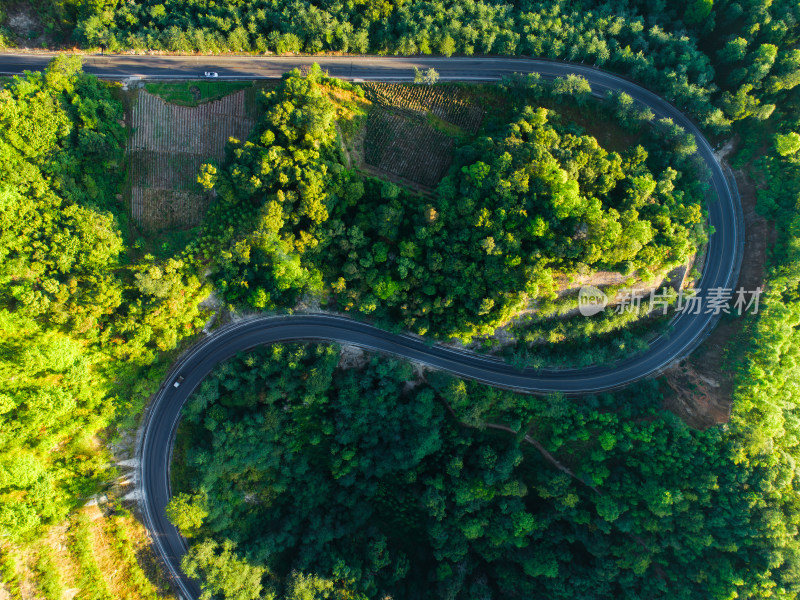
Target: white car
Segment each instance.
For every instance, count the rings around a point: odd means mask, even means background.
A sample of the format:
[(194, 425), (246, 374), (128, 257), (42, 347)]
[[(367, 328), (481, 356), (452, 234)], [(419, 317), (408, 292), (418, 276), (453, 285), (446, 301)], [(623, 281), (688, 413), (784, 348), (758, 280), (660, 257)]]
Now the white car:
[(173, 387), (177, 389), (184, 380), (184, 376), (183, 375), (179, 375), (175, 382), (173, 383)]
[(204, 76), (207, 78), (214, 78), (218, 77), (218, 73), (216, 72), (204, 72)]

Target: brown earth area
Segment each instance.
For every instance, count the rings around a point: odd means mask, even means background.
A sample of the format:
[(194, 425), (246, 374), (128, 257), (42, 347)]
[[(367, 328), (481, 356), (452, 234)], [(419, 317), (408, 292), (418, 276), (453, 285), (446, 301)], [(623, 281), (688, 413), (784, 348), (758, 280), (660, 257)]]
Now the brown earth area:
[(47, 33), (36, 10), (27, 2), (9, 2), (1, 1), (0, 6), (0, 20), (5, 13), (5, 20), (0, 22), (0, 27), (4, 28), (6, 32), (11, 34), (10, 41), (21, 48), (41, 48), (45, 46), (50, 47), (53, 40)]
[[(733, 370), (728, 367), (730, 350), (737, 340), (744, 342), (743, 319), (723, 317), (712, 333), (693, 355), (668, 369), (664, 374), (665, 394), (664, 407), (678, 415), (689, 426), (700, 429), (727, 422), (730, 416), (734, 383)], [(775, 243), (776, 235), (774, 222), (768, 221), (756, 212), (756, 186), (748, 173), (748, 169), (734, 171), (744, 211), (745, 229), (744, 257), (736, 288), (751, 291), (763, 285), (767, 255)], [(744, 347), (744, 343), (737, 345), (738, 349)]]

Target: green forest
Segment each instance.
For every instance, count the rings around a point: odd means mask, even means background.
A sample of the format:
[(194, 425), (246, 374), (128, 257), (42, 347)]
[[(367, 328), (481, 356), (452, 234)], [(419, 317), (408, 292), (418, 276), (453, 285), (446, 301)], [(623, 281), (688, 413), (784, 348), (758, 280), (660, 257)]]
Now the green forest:
[[(615, 392), (574, 398), (525, 396), (458, 379), (383, 355), (360, 354), (333, 344), (284, 344), (260, 348), (220, 364), (188, 401), (176, 445), (169, 518), (190, 541), (182, 568), (216, 600), (583, 598), (799, 598), (800, 371), (800, 4), (786, 0), (607, 1), (361, 0), (345, 3), (273, 0), (33, 0), (0, 5), (0, 47), (192, 53), (307, 53), (542, 57), (592, 65), (633, 79), (689, 114), (753, 191), (756, 214), (775, 230), (760, 285), (765, 289), (759, 313), (722, 319), (720, 329), (735, 329), (721, 354), (728, 418), (698, 429), (670, 402), (676, 392), (667, 374)], [(428, 116), (425, 124), (452, 143), (452, 159), (443, 178), (425, 192), (354, 169), (349, 146), (379, 112), (375, 89), (330, 78), (318, 68), (292, 72), (260, 93), (257, 124), (248, 138), (229, 142), (224, 160), (204, 164), (197, 182), (216, 197), (199, 228), (156, 234), (138, 229), (130, 210), (125, 88), (83, 72), (80, 58), (63, 54), (41, 71), (0, 78), (0, 597), (94, 599), (171, 597), (127, 501), (112, 499), (97, 522), (86, 507), (121, 477), (112, 452), (121, 440), (134, 437), (146, 406), (180, 353), (198, 340), (212, 313), (203, 300), (219, 298), (222, 321), (254, 313), (290, 314), (302, 306), (341, 312), (387, 329), (494, 351), (516, 366), (584, 366), (617, 360), (643, 349), (654, 332), (669, 335), (668, 321), (647, 319), (648, 306), (636, 314), (573, 318), (574, 299), (558, 296), (560, 274), (611, 272), (645, 283), (683, 263), (707, 242), (704, 175), (694, 158), (695, 140), (674, 123), (655, 119), (623, 93), (595, 97), (585, 80), (510, 76), (495, 85), (463, 86), (487, 114), (473, 130)], [(199, 102), (190, 87), (150, 86), (185, 107)], [(488, 337), (513, 320), (501, 349)]]
[(125, 171), (123, 151), (127, 133), (119, 123), (123, 107), (108, 85), (82, 73), (78, 57), (55, 58), (45, 72), (14, 79), (0, 91), (0, 321), (2, 329), (0, 395), (0, 530), (4, 539), (22, 540), (35, 536), (47, 525), (59, 522), (109, 475), (107, 458), (94, 436), (113, 423), (133, 422), (165, 370), (160, 358), (204, 322), (197, 304), (208, 292), (189, 266), (180, 260), (156, 261), (152, 255), (137, 257), (125, 243), (126, 211), (117, 198)]
[(326, 345), (277, 345), (240, 356), (218, 367), (187, 403), (178, 448), (184, 458), (168, 514), (193, 543), (183, 562), (186, 572), (203, 578), (204, 589), (227, 598), (596, 598), (760, 598), (780, 589), (780, 597), (794, 597), (800, 589), (791, 466), (742, 461), (746, 427), (692, 431), (676, 418), (661, 411), (658, 385), (644, 382), (616, 395), (588, 396), (576, 402), (560, 396), (532, 397), (500, 391), (435, 372), (421, 376), (409, 363), (368, 355), (359, 367), (339, 368), (340, 348)]
[(490, 333), (537, 299), (556, 299), (555, 272), (607, 270), (653, 278), (652, 270), (668, 270), (685, 262), (705, 240), (704, 184), (691, 158), (695, 141), (670, 122), (643, 125), (649, 115), (626, 105), (624, 99), (611, 98), (602, 116), (618, 118), (641, 142), (622, 153), (608, 151), (555, 111), (537, 105), (541, 100), (582, 107), (591, 91), (585, 79), (569, 78), (549, 85), (533, 77), (510, 80), (497, 91), (506, 102), (508, 115), (457, 147), (449, 174), (438, 185), (433, 199), (409, 192), (394, 183), (361, 177), (346, 167), (336, 127), (336, 106), (328, 90), (359, 92), (349, 84), (326, 77), (317, 67), (306, 76), (290, 72), (277, 89), (265, 93), (263, 117), (248, 141), (232, 145), (226, 166), (205, 165), (201, 181), (217, 190), (219, 198), (207, 220), (206, 235), (199, 244), (204, 248), (224, 246), (217, 260), (216, 285), (228, 302), (262, 310), (294, 305), (302, 295), (316, 295), (343, 311), (358, 311), (390, 326), (443, 338), (469, 339)]

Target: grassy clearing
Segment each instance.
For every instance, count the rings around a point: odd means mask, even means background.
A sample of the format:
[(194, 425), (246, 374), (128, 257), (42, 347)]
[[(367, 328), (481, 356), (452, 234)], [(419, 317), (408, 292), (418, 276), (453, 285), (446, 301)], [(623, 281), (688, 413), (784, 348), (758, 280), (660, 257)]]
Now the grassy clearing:
[(152, 553), (145, 529), (129, 511), (112, 504), (108, 516), (96, 506), (80, 509), (63, 524), (51, 528), (43, 538), (31, 543), (0, 547), (0, 600), (60, 600), (73, 596), (78, 600), (174, 600), (167, 581)]
[(113, 598), (123, 600), (144, 600), (173, 599), (168, 582), (151, 550), (148, 539), (143, 527), (128, 510), (115, 505), (110, 505), (113, 514), (104, 516), (98, 508), (84, 509), (83, 514), (88, 516), (91, 528), (92, 553), (103, 576), (105, 587)]
[(0, 548), (0, 592), (4, 592), (7, 598), (14, 600), (22, 598), (20, 586), (21, 582), (18, 570), (17, 560), (8, 548)]
[(160, 596), (157, 586), (152, 583), (145, 572), (138, 556), (142, 549), (136, 538), (131, 515), (124, 511), (106, 518), (98, 520), (94, 530), (94, 546), (99, 565), (104, 574), (112, 595), (116, 598), (127, 600), (157, 600)]
[(70, 549), (76, 558), (79, 567), (78, 572), (77, 584), (82, 592), (81, 596), (87, 600), (110, 600), (114, 598), (111, 594), (97, 560), (94, 544), (93, 526), (87, 511), (81, 511), (77, 516), (72, 535)]
[(191, 81), (156, 83), (146, 83), (145, 88), (148, 93), (155, 95), (172, 104), (194, 107), (200, 104), (216, 100), (240, 90), (253, 87), (253, 82), (241, 81), (221, 81), (191, 80)]
[(36, 563), (35, 569), (40, 589), (46, 600), (61, 600), (64, 594), (65, 588), (59, 575), (59, 571), (54, 561), (52, 548), (44, 547), (39, 552)]
[(456, 138), (463, 142), (471, 135), (468, 132), (461, 128), (433, 114), (429, 113), (426, 120), (428, 124), (434, 129), (450, 137)]
[(344, 145), (349, 152), (355, 151), (366, 124), (366, 120), (371, 104), (368, 100), (350, 91), (332, 87), (325, 88), (331, 99), (335, 103), (337, 111), (336, 117), (339, 131)]

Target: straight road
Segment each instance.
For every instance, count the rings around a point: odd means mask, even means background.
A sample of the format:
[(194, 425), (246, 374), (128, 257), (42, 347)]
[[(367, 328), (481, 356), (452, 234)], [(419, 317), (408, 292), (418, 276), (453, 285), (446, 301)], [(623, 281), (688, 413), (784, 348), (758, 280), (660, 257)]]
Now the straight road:
[[(602, 73), (597, 68), (561, 62), (522, 58), (478, 58), (339, 56), (223, 56), (195, 55), (191, 56), (87, 54), (84, 58), (84, 70), (103, 78), (120, 79), (132, 77), (170, 79), (190, 78), (195, 79), (202, 76), (205, 71), (213, 71), (225, 78), (277, 78), (291, 69), (316, 62), (333, 76), (346, 79), (383, 80), (410, 80), (415, 66), (422, 69), (435, 68), (443, 80), (496, 80), (513, 73), (538, 72), (544, 75), (563, 75), (583, 69), (595, 73)], [(25, 70), (42, 70), (54, 53), (0, 53), (0, 74), (18, 74)], [(609, 81), (615, 89), (614, 76)]]
[[(170, 496), (169, 474), (171, 456), (181, 408), (192, 392), (217, 364), (241, 351), (263, 344), (297, 340), (334, 341), (390, 353), (492, 385), (536, 394), (558, 391), (570, 394), (590, 393), (617, 388), (652, 374), (692, 351), (712, 329), (718, 317), (701, 311), (697, 314), (682, 313), (674, 322), (670, 333), (653, 341), (646, 352), (617, 364), (555, 371), (520, 371), (492, 358), (456, 352), (415, 337), (392, 334), (351, 319), (327, 315), (308, 315), (248, 319), (223, 327), (187, 352), (176, 364), (147, 412), (140, 449), (139, 479), (144, 517), (155, 547), (181, 596), (187, 599), (199, 598), (199, 587), (180, 570), (180, 558), (186, 553), (186, 542), (166, 518), (164, 510)], [(668, 117), (696, 136), (699, 156), (708, 168), (711, 188), (707, 205), (710, 224), (715, 232), (710, 237), (699, 295), (704, 298), (710, 288), (734, 289), (738, 276), (744, 241), (742, 210), (735, 185), (729, 181), (706, 139), (692, 121), (664, 99), (626, 79), (589, 66), (524, 58), (400, 58), (374, 57), (278, 57), (89, 55), (83, 59), (86, 71), (105, 78), (195, 79), (205, 71), (214, 71), (227, 78), (275, 78), (296, 67), (316, 62), (334, 76), (349, 80), (399, 81), (412, 79), (413, 68), (436, 68), (442, 80), (496, 80), (513, 73), (538, 73), (547, 79), (572, 74), (586, 77), (596, 94), (611, 90), (626, 92), (636, 101), (649, 107), (657, 118)], [(14, 74), (43, 68), (51, 56), (44, 54), (1, 54), (0, 74)], [(171, 385), (180, 374), (186, 379), (178, 389)]]

